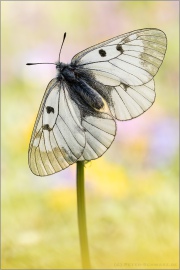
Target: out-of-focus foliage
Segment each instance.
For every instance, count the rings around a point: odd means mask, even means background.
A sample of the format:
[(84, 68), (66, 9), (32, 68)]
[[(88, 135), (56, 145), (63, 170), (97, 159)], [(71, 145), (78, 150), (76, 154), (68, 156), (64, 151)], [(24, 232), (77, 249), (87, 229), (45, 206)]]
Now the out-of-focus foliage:
[(111, 147), (103, 157), (86, 165), (86, 199), (89, 242), (93, 268), (140, 269), (178, 269), (178, 100), (178, 81), (179, 71), (178, 66), (179, 52), (178, 1), (32, 1), (3, 1), (1, 14), (2, 28), (2, 49), (1, 53), (2, 67), (1, 71), (2, 79), (1, 89), (2, 113), (2, 263), (2, 269), (54, 269), (81, 268), (76, 210), (76, 198), (75, 165), (58, 174), (43, 178), (36, 177), (29, 170), (27, 160), (28, 144), (39, 105), (47, 84), (56, 73), (53, 65), (25, 66), (26, 62), (52, 62), (57, 60), (63, 33), (68, 32), (61, 56), (62, 62), (69, 62), (74, 54), (92, 45), (117, 35), (140, 28), (149, 27), (159, 28), (167, 34), (168, 42), (167, 53), (163, 64), (155, 78), (157, 98), (152, 108), (142, 116), (131, 121), (117, 123), (118, 129), (116, 139)]

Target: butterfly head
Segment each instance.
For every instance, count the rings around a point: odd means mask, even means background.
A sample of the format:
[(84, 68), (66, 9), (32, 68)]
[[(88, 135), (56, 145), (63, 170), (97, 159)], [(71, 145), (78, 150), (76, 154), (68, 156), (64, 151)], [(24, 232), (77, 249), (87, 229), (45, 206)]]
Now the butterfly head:
[(74, 72), (74, 68), (71, 65), (60, 62), (56, 62), (58, 63), (54, 63), (56, 64), (57, 74), (57, 78), (61, 80), (62, 79), (66, 80), (67, 81), (72, 82), (76, 81), (77, 77), (76, 79), (76, 76)]
[(58, 62), (55, 63), (56, 67), (56, 70), (59, 72), (63, 72), (61, 71), (65, 68), (66, 64), (63, 63), (58, 61)]
[(55, 63), (57, 72), (57, 78), (62, 79), (63, 78), (62, 73), (63, 69), (65, 68), (65, 64), (61, 62), (60, 63), (59, 61)]

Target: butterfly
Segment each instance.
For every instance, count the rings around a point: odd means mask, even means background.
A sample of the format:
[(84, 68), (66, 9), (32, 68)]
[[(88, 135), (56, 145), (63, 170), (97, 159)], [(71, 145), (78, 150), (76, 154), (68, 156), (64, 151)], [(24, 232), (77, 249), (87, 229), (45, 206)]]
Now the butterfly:
[(129, 120), (139, 116), (153, 105), (155, 98), (155, 86), (153, 78), (156, 74), (163, 61), (166, 52), (167, 40), (165, 33), (158, 29), (145, 28), (137, 30), (115, 37), (84, 50), (73, 57), (70, 64), (65, 64), (60, 61), (60, 52), (59, 55), (59, 61), (55, 63), (57, 71), (57, 76), (50, 81), (47, 87), (42, 100), (34, 127), (30, 142), (28, 156), (30, 170), (36, 175), (41, 176), (51, 175), (68, 167), (75, 162), (85, 160), (87, 161), (96, 159), (103, 155), (113, 142), (116, 134), (116, 124), (115, 120)]

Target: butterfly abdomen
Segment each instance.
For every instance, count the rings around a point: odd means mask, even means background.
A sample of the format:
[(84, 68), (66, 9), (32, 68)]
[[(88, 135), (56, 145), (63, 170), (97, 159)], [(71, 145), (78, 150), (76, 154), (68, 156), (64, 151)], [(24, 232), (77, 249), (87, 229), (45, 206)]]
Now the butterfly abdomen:
[(104, 104), (102, 99), (99, 93), (90, 86), (84, 81), (80, 79), (74, 85), (74, 91), (79, 95), (80, 95), (83, 100), (89, 105), (93, 108), (99, 110), (103, 108)]

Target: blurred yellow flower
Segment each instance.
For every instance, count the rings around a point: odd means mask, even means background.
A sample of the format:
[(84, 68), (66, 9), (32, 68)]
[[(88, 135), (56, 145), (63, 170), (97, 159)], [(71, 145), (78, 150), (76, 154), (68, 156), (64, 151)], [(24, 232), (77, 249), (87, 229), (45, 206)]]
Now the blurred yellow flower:
[(61, 211), (68, 211), (66, 210), (73, 208), (75, 205), (76, 207), (76, 193), (75, 189), (71, 189), (67, 188), (68, 189), (54, 189), (47, 192), (46, 199), (47, 205), (54, 210)]
[(108, 161), (103, 157), (101, 157), (101, 158), (93, 162), (92, 160), (92, 167), (87, 165), (86, 172), (87, 178), (92, 179), (90, 180), (93, 185), (93, 189), (95, 192), (105, 196), (119, 197), (123, 197), (127, 195), (129, 191), (129, 183), (126, 171), (121, 167), (120, 166), (115, 164)]

